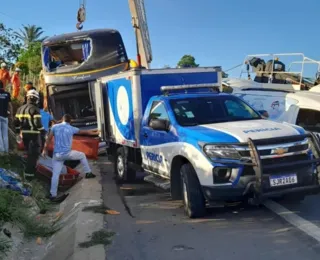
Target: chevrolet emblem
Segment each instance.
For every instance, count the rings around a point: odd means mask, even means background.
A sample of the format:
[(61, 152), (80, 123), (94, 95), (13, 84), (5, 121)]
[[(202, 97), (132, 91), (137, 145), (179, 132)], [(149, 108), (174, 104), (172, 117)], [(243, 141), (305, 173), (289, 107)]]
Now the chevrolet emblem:
[(272, 153), (273, 154), (281, 155), (287, 152), (289, 150), (285, 148), (277, 148), (273, 150)]

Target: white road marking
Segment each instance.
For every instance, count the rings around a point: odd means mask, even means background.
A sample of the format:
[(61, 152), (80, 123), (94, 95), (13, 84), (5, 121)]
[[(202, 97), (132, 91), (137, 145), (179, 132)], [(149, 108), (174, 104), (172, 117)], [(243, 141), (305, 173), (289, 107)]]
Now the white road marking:
[(273, 201), (269, 200), (264, 203), (264, 204), (267, 208), (275, 213), (284, 219), (292, 225), (318, 241), (319, 243), (320, 241), (320, 228), (316, 225), (311, 222), (306, 220), (279, 204)]

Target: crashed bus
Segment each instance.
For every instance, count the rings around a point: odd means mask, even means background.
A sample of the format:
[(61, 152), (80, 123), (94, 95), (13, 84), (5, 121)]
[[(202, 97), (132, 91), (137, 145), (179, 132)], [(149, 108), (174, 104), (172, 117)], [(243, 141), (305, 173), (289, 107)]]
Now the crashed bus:
[[(73, 125), (81, 129), (93, 129), (97, 128), (97, 117), (95, 107), (94, 83), (98, 78), (119, 73), (129, 68), (129, 61), (121, 35), (118, 31), (110, 29), (98, 29), (96, 30), (84, 31), (54, 36), (47, 39), (42, 43), (42, 63), (45, 86), (47, 97), (48, 110), (56, 119), (60, 119), (66, 113), (71, 115), (74, 118)], [(88, 137), (75, 136), (75, 141), (80, 140), (83, 146), (84, 140), (88, 140), (88, 148), (92, 145)], [(105, 143), (100, 140), (98, 149), (103, 150)], [(91, 157), (94, 149), (87, 149), (86, 155)], [(81, 149), (86, 151), (86, 148)]]

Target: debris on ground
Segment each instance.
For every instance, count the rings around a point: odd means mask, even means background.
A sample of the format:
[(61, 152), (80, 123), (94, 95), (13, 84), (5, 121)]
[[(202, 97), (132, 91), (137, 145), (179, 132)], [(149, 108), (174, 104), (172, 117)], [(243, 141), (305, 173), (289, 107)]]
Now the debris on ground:
[(0, 168), (0, 189), (3, 188), (4, 188), (19, 192), (23, 195), (26, 196), (30, 196), (31, 194), (31, 190), (27, 185), (23, 184), (21, 177), (16, 173), (10, 170)]
[(8, 155), (0, 155), (0, 259), (2, 259), (10, 253), (10, 250), (14, 250), (23, 239), (35, 239), (38, 245), (43, 243), (42, 239), (49, 237), (56, 233), (61, 227), (56, 223), (59, 219), (55, 213), (47, 212), (54, 208), (47, 198), (48, 192), (48, 187), (45, 187), (44, 184), (36, 180), (27, 183), (23, 181), (24, 164), (23, 160), (19, 155), (13, 154)]
[(105, 213), (111, 215), (119, 215), (120, 213), (120, 212), (113, 210), (106, 210)]
[(105, 230), (101, 230), (91, 233), (93, 234), (89, 237), (90, 239), (90, 240), (80, 243), (79, 242), (79, 247), (84, 248), (88, 248), (97, 245), (101, 244), (104, 245), (109, 245), (112, 241), (111, 239), (115, 234), (116, 233), (112, 232)]

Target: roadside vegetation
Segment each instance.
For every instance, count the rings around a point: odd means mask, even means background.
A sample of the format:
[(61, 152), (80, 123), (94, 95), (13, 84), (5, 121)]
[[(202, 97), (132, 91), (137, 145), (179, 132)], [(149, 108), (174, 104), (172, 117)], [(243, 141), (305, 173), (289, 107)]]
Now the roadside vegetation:
[[(60, 226), (52, 222), (50, 218), (38, 217), (52, 209), (53, 211), (52, 205), (46, 197), (47, 195), (46, 189), (42, 183), (36, 180), (30, 183), (22, 183), (26, 187), (31, 189), (31, 196), (23, 196), (20, 192), (0, 187), (0, 232), (2, 233), (0, 237), (0, 260), (10, 249), (12, 244), (10, 228), (5, 228), (5, 225), (9, 224), (19, 229), (25, 239), (42, 238), (49, 237), (59, 230)], [(10, 170), (15, 172), (22, 176), (23, 170), (23, 163), (21, 157), (16, 154), (5, 155), (0, 156), (0, 168)]]

